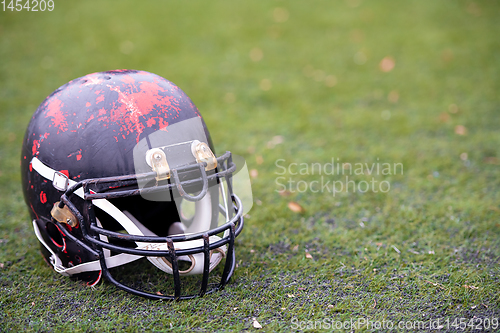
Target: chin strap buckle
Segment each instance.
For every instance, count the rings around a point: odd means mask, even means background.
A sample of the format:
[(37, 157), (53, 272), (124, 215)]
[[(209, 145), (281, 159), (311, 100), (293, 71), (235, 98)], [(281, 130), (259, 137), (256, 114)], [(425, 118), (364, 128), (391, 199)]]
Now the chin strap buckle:
[(66, 191), (68, 187), (69, 182), (69, 178), (64, 174), (60, 172), (56, 171), (55, 170), (53, 177), (53, 187), (60, 191)]
[(61, 204), (58, 200), (54, 205), (51, 211), (51, 214), (54, 219), (60, 223), (65, 223), (73, 227), (77, 226), (78, 222), (77, 218), (76, 217), (66, 205), (65, 204), (62, 208), (58, 206)]

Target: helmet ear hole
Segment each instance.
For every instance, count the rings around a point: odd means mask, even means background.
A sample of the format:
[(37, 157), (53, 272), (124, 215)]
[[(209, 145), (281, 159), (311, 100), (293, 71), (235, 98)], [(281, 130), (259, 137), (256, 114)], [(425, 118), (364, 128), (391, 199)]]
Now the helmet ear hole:
[(46, 225), (47, 234), (54, 245), (55, 245), (60, 248), (63, 248), (65, 243), (61, 233), (57, 227), (53, 222), (47, 222)]

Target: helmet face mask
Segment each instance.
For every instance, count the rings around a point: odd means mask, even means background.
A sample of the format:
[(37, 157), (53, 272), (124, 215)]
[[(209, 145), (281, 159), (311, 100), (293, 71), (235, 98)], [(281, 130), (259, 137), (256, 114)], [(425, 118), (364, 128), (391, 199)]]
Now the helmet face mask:
[[(46, 259), (59, 274), (86, 280), (92, 286), (103, 276), (118, 287), (133, 294), (154, 299), (182, 299), (200, 296), (223, 288), (233, 274), (236, 264), (234, 247), (235, 239), (243, 229), (243, 215), (251, 206), (250, 182), (244, 161), (228, 152), (219, 156), (215, 154), (208, 131), (197, 109), (188, 97), (172, 83), (151, 73), (134, 71), (114, 71), (91, 74), (72, 81), (54, 92), (40, 105), (28, 127), (24, 142), (21, 162), (24, 195), (32, 216), (34, 230)], [(173, 293), (150, 292), (131, 287), (141, 281), (126, 284), (118, 281), (112, 273), (115, 267), (134, 264), (145, 257), (160, 273), (167, 274), (173, 286)], [(181, 280), (190, 275), (202, 276), (198, 292), (188, 294), (182, 293)], [(244, 212), (242, 202), (232, 190), (237, 174), (247, 191)], [(210, 274), (221, 263), (220, 278), (214, 283), (208, 283)]]

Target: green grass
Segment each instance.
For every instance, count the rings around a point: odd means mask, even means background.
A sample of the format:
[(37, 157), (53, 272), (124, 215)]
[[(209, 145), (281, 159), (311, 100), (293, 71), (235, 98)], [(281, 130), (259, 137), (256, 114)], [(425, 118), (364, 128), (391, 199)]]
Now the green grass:
[[(0, 331), (87, 331), (252, 330), (253, 317), (268, 331), (291, 331), (293, 320), (389, 320), (393, 322), (443, 319), (500, 318), (500, 93), (500, 43), (499, 4), (492, 1), (213, 1), (209, 3), (200, 1), (56, 1), (54, 12), (0, 12), (0, 264)], [(254, 205), (236, 247), (239, 266), (226, 290), (194, 301), (158, 302), (132, 296), (105, 282), (92, 289), (53, 272), (43, 261), (21, 193), (19, 162), (23, 133), (36, 106), (52, 91), (69, 80), (93, 72), (119, 68), (132, 68), (154, 72), (178, 84), (193, 100), (206, 119), (218, 152), (228, 149), (246, 158), (250, 169), (259, 170), (253, 182)], [(403, 174), (373, 176), (376, 181), (390, 181), (389, 193), (335, 193), (306, 191), (280, 196), (276, 163), (330, 163), (332, 158), (349, 163), (403, 163)], [(321, 175), (288, 175), (284, 177), (308, 183), (321, 179)], [(395, 68), (385, 73), (378, 67), (383, 57), (393, 57)], [(300, 204), (306, 212), (294, 213), (286, 206), (291, 200)], [(372, 180), (370, 175), (351, 175), (356, 182)], [(274, 146), (268, 143), (279, 134), (285, 141)], [(338, 84), (329, 88), (327, 78), (334, 74)], [(466, 127), (466, 135), (455, 134), (458, 124)], [(322, 175), (326, 181), (339, 180), (339, 176)], [(253, 62), (255, 55), (262, 51), (262, 59)]]

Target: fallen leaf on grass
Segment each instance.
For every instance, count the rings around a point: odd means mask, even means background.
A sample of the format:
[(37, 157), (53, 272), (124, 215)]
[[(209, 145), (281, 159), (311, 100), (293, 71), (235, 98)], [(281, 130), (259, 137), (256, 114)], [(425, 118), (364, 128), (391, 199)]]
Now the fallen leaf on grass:
[(263, 52), (260, 48), (256, 47), (255, 47), (249, 52), (249, 56), (252, 61), (256, 62), (260, 61), (263, 57)]
[(379, 64), (379, 67), (381, 71), (386, 72), (390, 72), (395, 66), (395, 61), (392, 57), (388, 56), (386, 57), (384, 57)]
[(292, 251), (298, 251), (299, 245), (298, 244), (296, 245), (292, 248)]
[(445, 288), (437, 283), (432, 282), (428, 280), (424, 280), (427, 282), (433, 285), (434, 286), (439, 288), (445, 290)]
[(449, 121), (450, 117), (448, 113), (444, 112), (442, 113), (441, 113), (439, 117), (439, 121), (444, 123)]
[(280, 144), (284, 142), (284, 137), (280, 135), (279, 135), (272, 137), (272, 142), (276, 144)]
[(308, 252), (306, 252), (305, 255), (306, 258), (309, 259), (313, 259), (312, 255)]
[(478, 287), (470, 285), (463, 285), (463, 287), (467, 289), (471, 289), (475, 290), (479, 289)]
[[(276, 145), (281, 144), (284, 142), (284, 137), (280, 135), (279, 135), (272, 137), (272, 140), (268, 141), (267, 144), (267, 148), (272, 149), (276, 146)], [(265, 90), (267, 89), (262, 89)], [(269, 90), (268, 88), (267, 90)]]
[(257, 318), (253, 318), (253, 327), (257, 329), (261, 329), (262, 327), (262, 325), (255, 319)]
[(465, 135), (467, 134), (467, 130), (465, 126), (461, 125), (457, 125), (455, 128), (455, 133), (459, 135)]
[(288, 208), (294, 212), (297, 213), (304, 213), (305, 211), (305, 210), (301, 205), (296, 202), (291, 201), (291, 202), (288, 203)]

